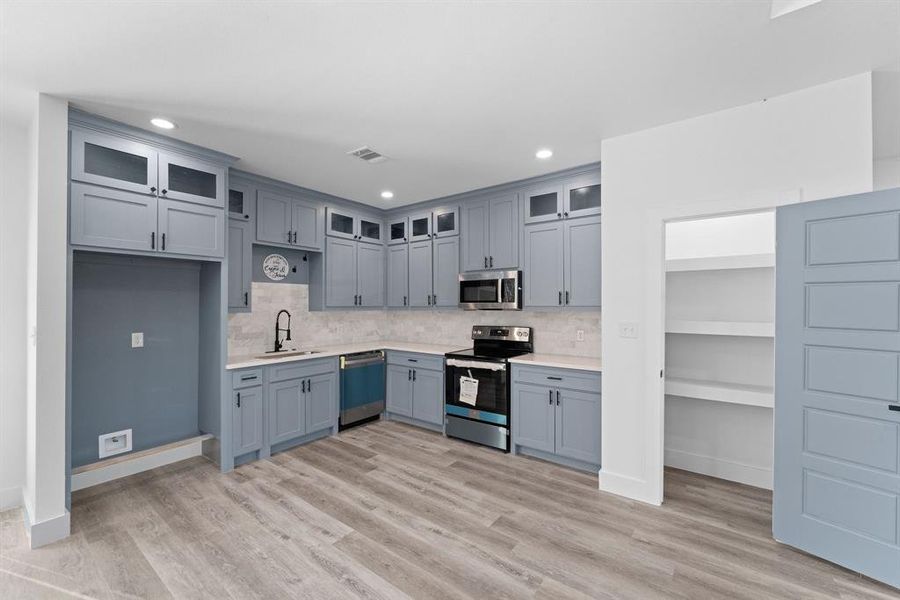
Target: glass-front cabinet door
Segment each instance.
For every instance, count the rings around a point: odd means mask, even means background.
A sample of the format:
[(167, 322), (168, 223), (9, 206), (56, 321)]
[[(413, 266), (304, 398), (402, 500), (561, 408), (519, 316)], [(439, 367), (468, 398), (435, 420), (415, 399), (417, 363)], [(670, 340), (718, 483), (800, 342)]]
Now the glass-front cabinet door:
[(355, 239), (358, 234), (357, 223), (357, 217), (349, 212), (329, 207), (327, 210), (326, 223), (327, 233), (329, 236), (340, 237), (348, 239)]
[(432, 225), (431, 213), (423, 213), (410, 217), (410, 241), (413, 242), (421, 241), (431, 239), (432, 234), (431, 223)]
[(364, 217), (359, 217), (359, 228), (358, 239), (368, 242), (377, 243), (383, 243), (383, 222)]
[(159, 195), (164, 198), (189, 202), (216, 207), (224, 207), (225, 203), (224, 183), (225, 179), (225, 170), (218, 166), (188, 157), (161, 153), (159, 157)]
[(433, 212), (433, 233), (435, 237), (445, 237), (459, 234), (459, 209), (456, 207), (450, 208), (440, 209)]
[(407, 243), (409, 235), (408, 229), (409, 225), (409, 219), (405, 217), (388, 222), (388, 244), (392, 245), (396, 244)]
[(227, 207), (229, 218), (238, 219), (244, 221), (250, 221), (252, 212), (252, 199), (253, 189), (249, 186), (240, 183), (232, 182), (229, 187)]
[(601, 214), (601, 187), (599, 174), (587, 177), (581, 178), (569, 183), (565, 189), (565, 203), (563, 215), (567, 218)]
[(73, 130), (71, 141), (71, 176), (72, 180), (100, 185), (138, 193), (155, 195), (158, 190), (157, 175), (158, 153), (151, 147), (132, 141), (88, 131)]
[(536, 188), (530, 190), (526, 190), (523, 195), (525, 199), (525, 224), (555, 220), (559, 219), (563, 217), (563, 190), (557, 186)]

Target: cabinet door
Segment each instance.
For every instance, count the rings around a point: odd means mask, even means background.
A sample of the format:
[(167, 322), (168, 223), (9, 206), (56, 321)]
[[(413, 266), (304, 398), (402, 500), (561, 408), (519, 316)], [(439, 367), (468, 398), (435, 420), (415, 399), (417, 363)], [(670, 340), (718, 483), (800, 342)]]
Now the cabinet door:
[(459, 234), (459, 210), (457, 206), (435, 210), (432, 215), (433, 219), (432, 228), (433, 237), (439, 237), (454, 236)]
[(409, 230), (409, 220), (406, 216), (398, 219), (389, 221), (387, 226), (388, 230), (388, 244), (400, 244), (408, 242)]
[(503, 269), (513, 269), (519, 267), (519, 225), (518, 196), (513, 193), (491, 199), (489, 205), (488, 233), (487, 238), (489, 242), (488, 259), (488, 268)]
[(431, 306), (432, 294), (432, 242), (428, 241), (409, 243), (409, 306), (420, 307)]
[(411, 242), (416, 242), (430, 240), (432, 236), (432, 227), (431, 212), (414, 215), (410, 217), (410, 233), (409, 238)]
[(357, 243), (357, 283), (358, 305), (369, 307), (383, 307), (385, 303), (385, 261), (384, 246), (364, 243)]
[(328, 206), (326, 213), (326, 234), (330, 236), (338, 237), (346, 239), (357, 239), (358, 233), (358, 224), (357, 217), (351, 213), (342, 209), (336, 209)]
[(444, 417), (444, 395), (443, 372), (424, 369), (413, 369), (412, 417), (416, 419), (439, 425), (443, 423)]
[(433, 306), (450, 307), (458, 307), (459, 287), (459, 237), (451, 238), (435, 239), (433, 243), (433, 297), (432, 302)]
[(279, 382), (269, 383), (268, 388), (269, 444), (274, 444), (291, 439), (305, 434), (307, 430), (306, 423), (306, 395), (302, 390), (305, 386), (305, 380), (293, 379)]
[(306, 387), (307, 433), (311, 433), (332, 427), (336, 424), (336, 411), (338, 383), (338, 373), (332, 372), (309, 377), (306, 381)]
[(304, 200), (293, 200), (291, 207), (291, 225), (293, 230), (291, 244), (314, 250), (322, 250), (323, 226), (323, 217), (324, 211), (323, 207), (313, 202)]
[(593, 215), (599, 215), (601, 211), (601, 191), (600, 176), (598, 172), (596, 175), (584, 176), (570, 182), (565, 186), (564, 207), (564, 217), (569, 218)]
[(233, 417), (232, 422), (233, 456), (239, 456), (260, 449), (262, 445), (263, 423), (263, 409), (262, 386), (241, 389), (233, 392)]
[(259, 190), (257, 197), (256, 226), (256, 236), (258, 241), (283, 245), (291, 244), (292, 238), (292, 221), (293, 199), (267, 191)]
[(387, 247), (387, 307), (404, 307), (408, 305), (409, 287), (409, 247), (405, 244)]
[(71, 186), (70, 227), (71, 244), (120, 249), (151, 251), (158, 248), (157, 229), (157, 197), (104, 188), (73, 182)]
[(157, 174), (158, 156), (156, 150), (146, 145), (116, 137), (93, 132), (73, 130), (71, 140), (71, 180), (112, 187), (141, 194), (157, 194)]
[(357, 242), (339, 238), (329, 237), (326, 242), (326, 252), (325, 256), (326, 268), (325, 276), (326, 296), (326, 307), (352, 307), (356, 305), (357, 293)]
[(582, 219), (570, 220), (565, 221), (565, 249), (566, 281), (564, 297), (564, 304), (577, 307), (601, 307), (601, 227), (600, 216)]
[(548, 186), (527, 190), (523, 193), (525, 216), (524, 220), (526, 224), (557, 220), (563, 217), (563, 190), (558, 186)]
[(601, 415), (599, 394), (565, 390), (559, 390), (559, 403), (556, 407), (556, 445), (555, 452), (559, 455), (595, 464), (600, 464), (600, 421)]
[(515, 444), (547, 452), (554, 452), (555, 418), (555, 390), (548, 387), (524, 384), (515, 384), (512, 408), (513, 427), (512, 432)]
[(542, 307), (559, 306), (563, 305), (564, 279), (563, 222), (557, 221), (525, 227), (524, 239), (523, 290), (524, 303), (526, 307)]
[(489, 244), (488, 233), (489, 206), (487, 201), (473, 201), (462, 206), (461, 229), (461, 266), (464, 271), (476, 271), (488, 269), (488, 248)]
[(158, 202), (159, 239), (159, 249), (165, 253), (213, 257), (225, 257), (225, 214), (224, 210), (160, 198)]
[(164, 153), (159, 154), (159, 177), (160, 197), (223, 208), (225, 204), (225, 169), (218, 166), (188, 157)]
[(358, 239), (365, 242), (382, 244), (384, 240), (384, 224), (380, 220), (364, 217), (360, 217), (358, 223)]
[(252, 252), (250, 223), (232, 218), (229, 220), (228, 235), (228, 279), (227, 283), (228, 295), (228, 306), (230, 312), (245, 312), (250, 310), (250, 293), (252, 274)]
[(409, 417), (413, 417), (413, 404), (412, 391), (413, 387), (412, 378), (412, 369), (404, 366), (388, 364), (386, 370), (387, 375), (386, 382), (386, 411), (397, 414)]
[(255, 212), (253, 204), (255, 190), (250, 186), (235, 182), (231, 182), (229, 186), (227, 209), (230, 218), (248, 222), (252, 222), (252, 216)]

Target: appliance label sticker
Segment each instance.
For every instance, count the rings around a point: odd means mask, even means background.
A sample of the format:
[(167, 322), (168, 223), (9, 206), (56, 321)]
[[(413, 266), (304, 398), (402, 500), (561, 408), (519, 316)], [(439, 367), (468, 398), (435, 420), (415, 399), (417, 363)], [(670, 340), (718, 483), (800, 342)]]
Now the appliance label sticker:
[(460, 376), (460, 384), (459, 401), (475, 407), (477, 397), (479, 381), (476, 379), (471, 377), (471, 372), (469, 372), (469, 376)]

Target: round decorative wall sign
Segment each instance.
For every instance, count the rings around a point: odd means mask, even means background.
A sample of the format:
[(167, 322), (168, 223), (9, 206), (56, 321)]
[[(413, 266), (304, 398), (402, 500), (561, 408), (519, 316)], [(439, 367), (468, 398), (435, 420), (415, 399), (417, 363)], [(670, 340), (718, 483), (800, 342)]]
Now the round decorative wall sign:
[(268, 278), (274, 281), (281, 281), (287, 277), (289, 266), (287, 259), (283, 256), (279, 254), (268, 254), (263, 261), (263, 271)]

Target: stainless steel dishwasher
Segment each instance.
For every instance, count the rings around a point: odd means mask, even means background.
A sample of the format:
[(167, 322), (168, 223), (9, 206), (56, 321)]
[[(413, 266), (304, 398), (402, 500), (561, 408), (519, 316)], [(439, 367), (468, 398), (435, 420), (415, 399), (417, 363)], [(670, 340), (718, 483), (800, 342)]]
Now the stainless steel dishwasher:
[(382, 350), (344, 355), (340, 357), (340, 413), (339, 428), (343, 429), (364, 422), (378, 418), (385, 408), (385, 356)]

